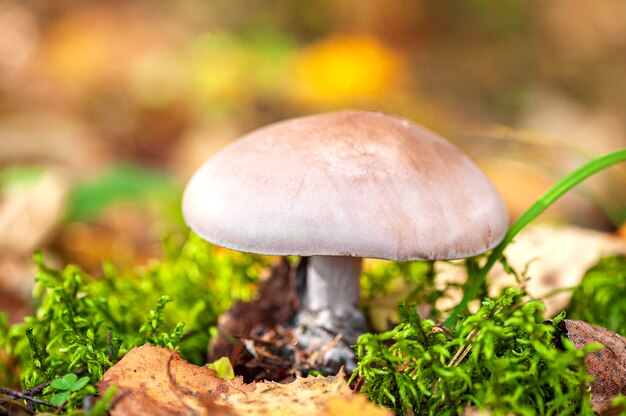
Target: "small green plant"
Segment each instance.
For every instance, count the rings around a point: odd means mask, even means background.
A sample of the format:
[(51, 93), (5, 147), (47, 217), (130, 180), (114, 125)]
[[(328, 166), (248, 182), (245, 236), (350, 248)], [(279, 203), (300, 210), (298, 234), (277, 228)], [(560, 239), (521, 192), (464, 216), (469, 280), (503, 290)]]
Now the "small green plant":
[[(89, 384), (90, 379), (86, 376), (79, 378), (75, 373), (67, 373), (64, 377), (53, 380), (50, 385), (48, 391), (57, 391), (50, 397), (50, 402), (56, 406), (60, 406), (67, 402), (70, 398)], [(91, 389), (90, 393), (95, 393), (95, 390)]]
[(150, 344), (173, 349), (177, 346), (184, 334), (185, 322), (178, 322), (171, 333), (162, 332), (162, 328), (165, 320), (164, 311), (166, 304), (172, 302), (172, 297), (165, 295), (159, 299), (155, 309), (151, 311), (147, 320), (139, 329), (139, 333), (143, 336), (144, 343), (148, 343)]
[(364, 334), (359, 338), (357, 348), (358, 366), (351, 379), (361, 378), (363, 392), (375, 402), (392, 409), (399, 414), (457, 415), (470, 407), (489, 411), (496, 415), (514, 414), (529, 415), (565, 414), (592, 415), (587, 387), (590, 376), (585, 372), (584, 355), (590, 348), (579, 351), (566, 339), (562, 340), (564, 350), (558, 349), (553, 341), (560, 337), (555, 324), (545, 324), (543, 316), (545, 306), (539, 301), (524, 302), (524, 292), (510, 288), (498, 299), (485, 299), (479, 311), (467, 317), (448, 332), (431, 321), (419, 319), (415, 306), (401, 306), (402, 322), (390, 331), (379, 334)]
[(215, 370), (217, 377), (227, 379), (234, 379), (235, 375), (233, 367), (228, 357), (222, 357), (217, 360), (211, 363), (207, 364), (207, 367)]

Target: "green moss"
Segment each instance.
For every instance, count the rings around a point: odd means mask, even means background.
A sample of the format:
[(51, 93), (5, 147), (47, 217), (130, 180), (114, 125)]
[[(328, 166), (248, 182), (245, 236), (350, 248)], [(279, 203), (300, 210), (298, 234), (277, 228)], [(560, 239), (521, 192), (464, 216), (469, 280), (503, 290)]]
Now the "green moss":
[[(104, 371), (134, 346), (146, 343), (177, 348), (183, 357), (197, 364), (204, 363), (208, 342), (219, 315), (231, 305), (234, 299), (250, 299), (254, 294), (258, 277), (268, 263), (267, 258), (228, 251), (213, 246), (192, 235), (185, 243), (172, 239), (165, 242), (165, 259), (122, 273), (110, 263), (105, 263), (102, 277), (92, 277), (71, 264), (60, 271), (47, 266), (40, 254), (35, 257), (37, 266), (36, 313), (20, 324), (9, 326), (5, 316), (0, 316), (0, 384), (12, 385), (19, 369), (22, 387), (26, 388), (76, 372), (89, 377), (91, 383), (74, 395), (66, 410), (70, 412), (80, 408), (82, 398), (100, 378)], [(586, 351), (576, 351), (567, 340), (562, 340), (563, 350), (554, 346), (559, 334), (554, 325), (544, 324), (544, 305), (537, 301), (526, 302), (524, 292), (508, 288), (500, 298), (483, 300), (481, 311), (464, 316), (449, 332), (430, 320), (421, 320), (414, 305), (401, 307), (402, 322), (392, 330), (379, 334), (365, 334), (359, 340), (357, 351), (359, 363), (353, 378), (363, 377), (362, 391), (375, 401), (401, 414), (457, 414), (467, 407), (488, 409), (495, 414), (591, 414), (583, 356)], [(603, 260), (591, 270), (575, 293), (570, 316), (608, 327), (619, 332), (626, 312), (620, 300), (626, 296), (626, 259), (617, 257)], [(385, 262), (376, 264), (365, 272), (362, 284), (365, 297), (372, 297), (402, 287), (406, 302), (434, 304), (449, 288), (434, 290), (434, 269), (431, 263), (403, 263)], [(469, 276), (477, 275), (479, 257), (464, 263)], [(59, 392), (48, 389), (37, 397), (48, 399)], [(476, 296), (485, 297), (486, 286), (481, 283)], [(107, 403), (99, 401), (96, 405), (104, 415)], [(435, 311), (435, 319), (445, 318), (446, 311)], [(458, 351), (468, 351), (462, 358), (454, 358)], [(476, 283), (471, 278), (461, 289)]]
[(613, 256), (604, 258), (587, 272), (580, 285), (575, 288), (570, 305), (567, 310), (568, 317), (585, 321), (595, 325), (602, 326), (622, 335), (626, 336), (626, 284), (626, 256)]
[(510, 288), (500, 298), (484, 300), (480, 311), (465, 318), (448, 333), (432, 321), (420, 319), (415, 306), (401, 306), (402, 322), (392, 330), (381, 334), (364, 334), (359, 338), (357, 350), (358, 366), (352, 378), (362, 377), (362, 391), (374, 401), (401, 414), (428, 414), (447, 415), (460, 414), (467, 407), (490, 410), (494, 414), (592, 414), (587, 393), (588, 376), (583, 361), (585, 351), (577, 351), (568, 340), (563, 340), (564, 350), (557, 348), (553, 340), (559, 335), (554, 325), (544, 324), (544, 305), (537, 301), (523, 302), (524, 292)]
[(266, 258), (227, 251), (213, 246), (192, 235), (183, 245), (171, 240), (165, 244), (167, 254), (163, 260), (126, 272), (120, 272), (110, 263), (105, 264), (103, 276), (98, 278), (88, 275), (73, 264), (59, 270), (48, 267), (39, 253), (35, 256), (37, 285), (34, 295), (36, 310), (34, 316), (28, 317), (21, 323), (8, 327), (5, 317), (0, 320), (0, 361), (4, 367), (4, 382), (11, 382), (8, 362), (20, 370), (22, 387), (26, 389), (73, 372), (88, 375), (92, 384), (99, 381), (104, 371), (125, 354), (130, 348), (146, 343), (177, 348), (183, 357), (197, 364), (204, 363), (211, 330), (216, 324), (218, 316), (228, 308), (235, 299), (250, 299), (254, 292), (258, 275), (268, 264)]

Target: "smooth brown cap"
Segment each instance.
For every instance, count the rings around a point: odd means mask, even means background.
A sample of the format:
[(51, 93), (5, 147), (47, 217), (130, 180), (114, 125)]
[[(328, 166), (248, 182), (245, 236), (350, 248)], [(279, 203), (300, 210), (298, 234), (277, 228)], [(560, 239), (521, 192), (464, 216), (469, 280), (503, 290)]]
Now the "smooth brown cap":
[(183, 213), (188, 225), (202, 237), (218, 245), (244, 252), (280, 255), (337, 255), (400, 260), (424, 260), (464, 258), (489, 250), (501, 241), (508, 227), (507, 213), (500, 195), (475, 164), (450, 143), (428, 130), (407, 120), (376, 112), (344, 111), (299, 118), (273, 124), (247, 134), (206, 162), (195, 174), (186, 188), (183, 200)]

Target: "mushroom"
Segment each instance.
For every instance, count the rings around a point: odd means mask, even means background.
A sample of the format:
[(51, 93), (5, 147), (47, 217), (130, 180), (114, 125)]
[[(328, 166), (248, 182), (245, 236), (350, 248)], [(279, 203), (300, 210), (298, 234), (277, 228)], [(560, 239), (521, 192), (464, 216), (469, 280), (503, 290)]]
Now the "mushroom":
[(358, 335), (367, 330), (366, 320), (357, 307), (362, 258), (373, 258), (408, 261), (464, 258), (488, 251), (502, 240), (508, 225), (507, 211), (498, 192), (474, 163), (453, 145), (432, 132), (407, 120), (378, 112), (358, 111), (340, 111), (278, 122), (247, 134), (207, 161), (194, 175), (186, 188), (183, 200), (183, 214), (188, 225), (203, 238), (215, 244), (239, 251), (270, 255), (297, 255), (306, 257), (306, 287), (297, 319), (299, 342), (311, 348), (322, 348), (322, 343), (331, 340), (326, 334), (340, 333), (346, 343), (343, 348), (328, 354), (329, 359), (342, 362), (350, 369), (354, 364), (354, 354), (347, 344), (354, 343)]

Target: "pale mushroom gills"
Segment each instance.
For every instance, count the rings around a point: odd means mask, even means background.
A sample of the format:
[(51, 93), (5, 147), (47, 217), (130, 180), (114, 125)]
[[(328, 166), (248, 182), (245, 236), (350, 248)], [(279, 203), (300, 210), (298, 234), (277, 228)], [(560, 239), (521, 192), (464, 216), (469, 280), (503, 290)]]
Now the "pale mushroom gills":
[[(200, 236), (217, 245), (240, 251), (271, 255), (296, 255), (308, 257), (306, 291), (298, 320), (300, 341), (309, 347), (319, 348), (336, 334), (342, 334), (344, 343), (352, 344), (367, 327), (365, 319), (358, 309), (361, 258), (374, 258), (406, 261), (466, 258), (490, 250), (502, 240), (508, 225), (507, 211), (499, 193), (474, 163), (453, 145), (432, 132), (410, 121), (383, 113), (363, 111), (342, 111), (293, 119), (273, 124), (247, 134), (211, 158), (197, 171), (186, 188), (183, 200), (183, 211), (186, 222)], [(329, 352), (329, 359), (342, 361), (350, 368), (353, 364), (352, 351), (347, 347), (342, 351)]]

